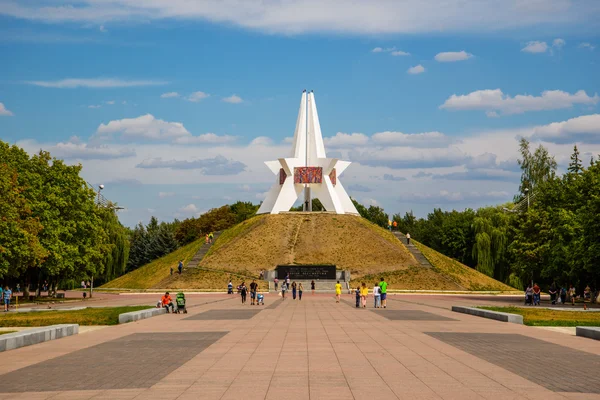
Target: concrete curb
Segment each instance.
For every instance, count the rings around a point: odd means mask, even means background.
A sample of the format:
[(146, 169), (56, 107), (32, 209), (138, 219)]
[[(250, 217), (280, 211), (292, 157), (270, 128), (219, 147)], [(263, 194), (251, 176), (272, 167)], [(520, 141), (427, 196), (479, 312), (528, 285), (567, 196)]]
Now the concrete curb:
[(78, 334), (79, 330), (79, 324), (60, 324), (23, 330), (21, 331), (8, 334), (0, 335), (0, 352), (14, 349), (60, 338), (73, 335)]
[(596, 340), (600, 340), (600, 327), (581, 326), (577, 326), (576, 329), (576, 336), (586, 337), (592, 339)]
[(470, 307), (456, 306), (452, 306), (452, 311), (496, 320), (504, 322), (507, 322), (519, 324), (523, 324), (523, 319), (522, 315), (499, 312), (476, 308)]
[(121, 324), (149, 318), (166, 313), (166, 308), (151, 308), (149, 309), (119, 314), (119, 324)]

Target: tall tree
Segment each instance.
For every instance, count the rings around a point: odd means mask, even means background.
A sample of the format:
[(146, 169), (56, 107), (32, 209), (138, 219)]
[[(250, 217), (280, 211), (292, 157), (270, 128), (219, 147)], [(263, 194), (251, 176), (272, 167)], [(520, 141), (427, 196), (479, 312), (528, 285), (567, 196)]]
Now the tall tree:
[(521, 180), (519, 191), (521, 195), (516, 200), (521, 200), (528, 190), (533, 191), (536, 186), (554, 176), (557, 168), (557, 164), (553, 156), (550, 156), (546, 148), (541, 145), (531, 154), (529, 141), (524, 138), (520, 138), (519, 150), (521, 157), (518, 161), (522, 171)]
[(571, 159), (570, 163), (568, 167), (568, 172), (572, 174), (577, 175), (581, 173), (583, 169), (582, 165), (582, 161), (580, 158), (580, 154), (577, 145), (574, 145), (574, 149), (570, 159)]

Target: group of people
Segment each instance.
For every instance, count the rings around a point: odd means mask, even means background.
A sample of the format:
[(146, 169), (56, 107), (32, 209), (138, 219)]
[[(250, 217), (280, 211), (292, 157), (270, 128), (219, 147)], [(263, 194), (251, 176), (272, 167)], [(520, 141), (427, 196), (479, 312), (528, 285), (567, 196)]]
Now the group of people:
[[(563, 304), (563, 305), (570, 301), (572, 305), (575, 305), (575, 301), (578, 297), (575, 287), (571, 284), (568, 288), (564, 286), (558, 286), (554, 283), (552, 283), (548, 291), (552, 305)], [(525, 305), (531, 305), (536, 306), (540, 304), (541, 289), (537, 283), (527, 285), (525, 292)], [(584, 290), (582, 298), (584, 302), (588, 302), (592, 301), (592, 292), (588, 284)]]
[(208, 234), (206, 234), (205, 239), (205, 243), (208, 244), (212, 244), (213, 242), (214, 236), (212, 232)]
[[(258, 283), (253, 279), (249, 287), (250, 295), (251, 305), (264, 305), (264, 295), (258, 292)], [(239, 294), (240, 292), (242, 304), (245, 304), (247, 300), (248, 287), (246, 285), (244, 281), (237, 287)], [(230, 280), (228, 287), (228, 293), (233, 293), (233, 286)]]
[[(292, 298), (294, 301), (297, 297), (301, 302), (304, 289), (302, 282), (296, 283), (294, 280), (292, 283), (289, 274), (287, 274), (285, 279), (281, 286), (281, 296), (284, 301), (286, 293), (291, 289), (292, 293)], [(316, 286), (314, 279), (311, 282), (311, 291), (314, 295)], [(275, 291), (278, 291), (279, 280), (275, 277), (274, 282)]]
[[(375, 282), (372, 291), (374, 304), (374, 308), (387, 308), (387, 283), (382, 276), (379, 282)], [(364, 281), (362, 284), (355, 289), (356, 308), (366, 308), (367, 304), (367, 298), (369, 295), (369, 289)], [(336, 288), (336, 302), (339, 302), (342, 288), (338, 281)]]

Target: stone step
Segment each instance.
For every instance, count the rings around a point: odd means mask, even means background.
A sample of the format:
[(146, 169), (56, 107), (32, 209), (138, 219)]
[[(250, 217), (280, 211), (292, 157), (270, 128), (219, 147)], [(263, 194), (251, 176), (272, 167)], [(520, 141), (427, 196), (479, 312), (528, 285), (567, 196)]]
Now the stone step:
[(432, 268), (432, 265), (414, 244), (407, 244), (407, 239), (405, 235), (400, 232), (396, 231), (392, 233), (407, 247), (407, 248), (415, 258), (420, 265), (428, 268)]
[[(196, 268), (206, 254), (209, 250), (212, 245), (212, 244), (209, 244), (203, 243), (187, 265), (186, 268)], [(213, 233), (213, 245), (214, 244), (222, 232), (220, 231)]]

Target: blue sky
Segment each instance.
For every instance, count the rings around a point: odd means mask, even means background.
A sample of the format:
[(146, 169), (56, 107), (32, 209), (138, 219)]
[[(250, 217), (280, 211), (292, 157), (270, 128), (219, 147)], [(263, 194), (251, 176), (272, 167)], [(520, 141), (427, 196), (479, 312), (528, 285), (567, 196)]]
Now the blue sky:
[(353, 8), (341, 0), (251, 1), (207, 1), (155, 0), (150, 7), (131, 0), (82, 0), (72, 3), (55, 0), (0, 1), (0, 139), (18, 144), (33, 153), (41, 147), (70, 162), (83, 164), (83, 175), (91, 184), (105, 183), (105, 195), (125, 207), (120, 216), (128, 226), (155, 215), (162, 219), (184, 218), (237, 199), (259, 202), (274, 179), (262, 162), (288, 154), (302, 89), (314, 90), (328, 153), (354, 162), (341, 178), (351, 196), (364, 203), (381, 205), (390, 213), (412, 211), (422, 216), (436, 207), (461, 209), (510, 201), (518, 186), (517, 137), (524, 136), (549, 148), (563, 167), (576, 142), (586, 157), (600, 154), (600, 80), (597, 73), (600, 60), (600, 3), (586, 0), (486, 1), (465, 0), (392, 2), (381, 0), (353, 2)]

